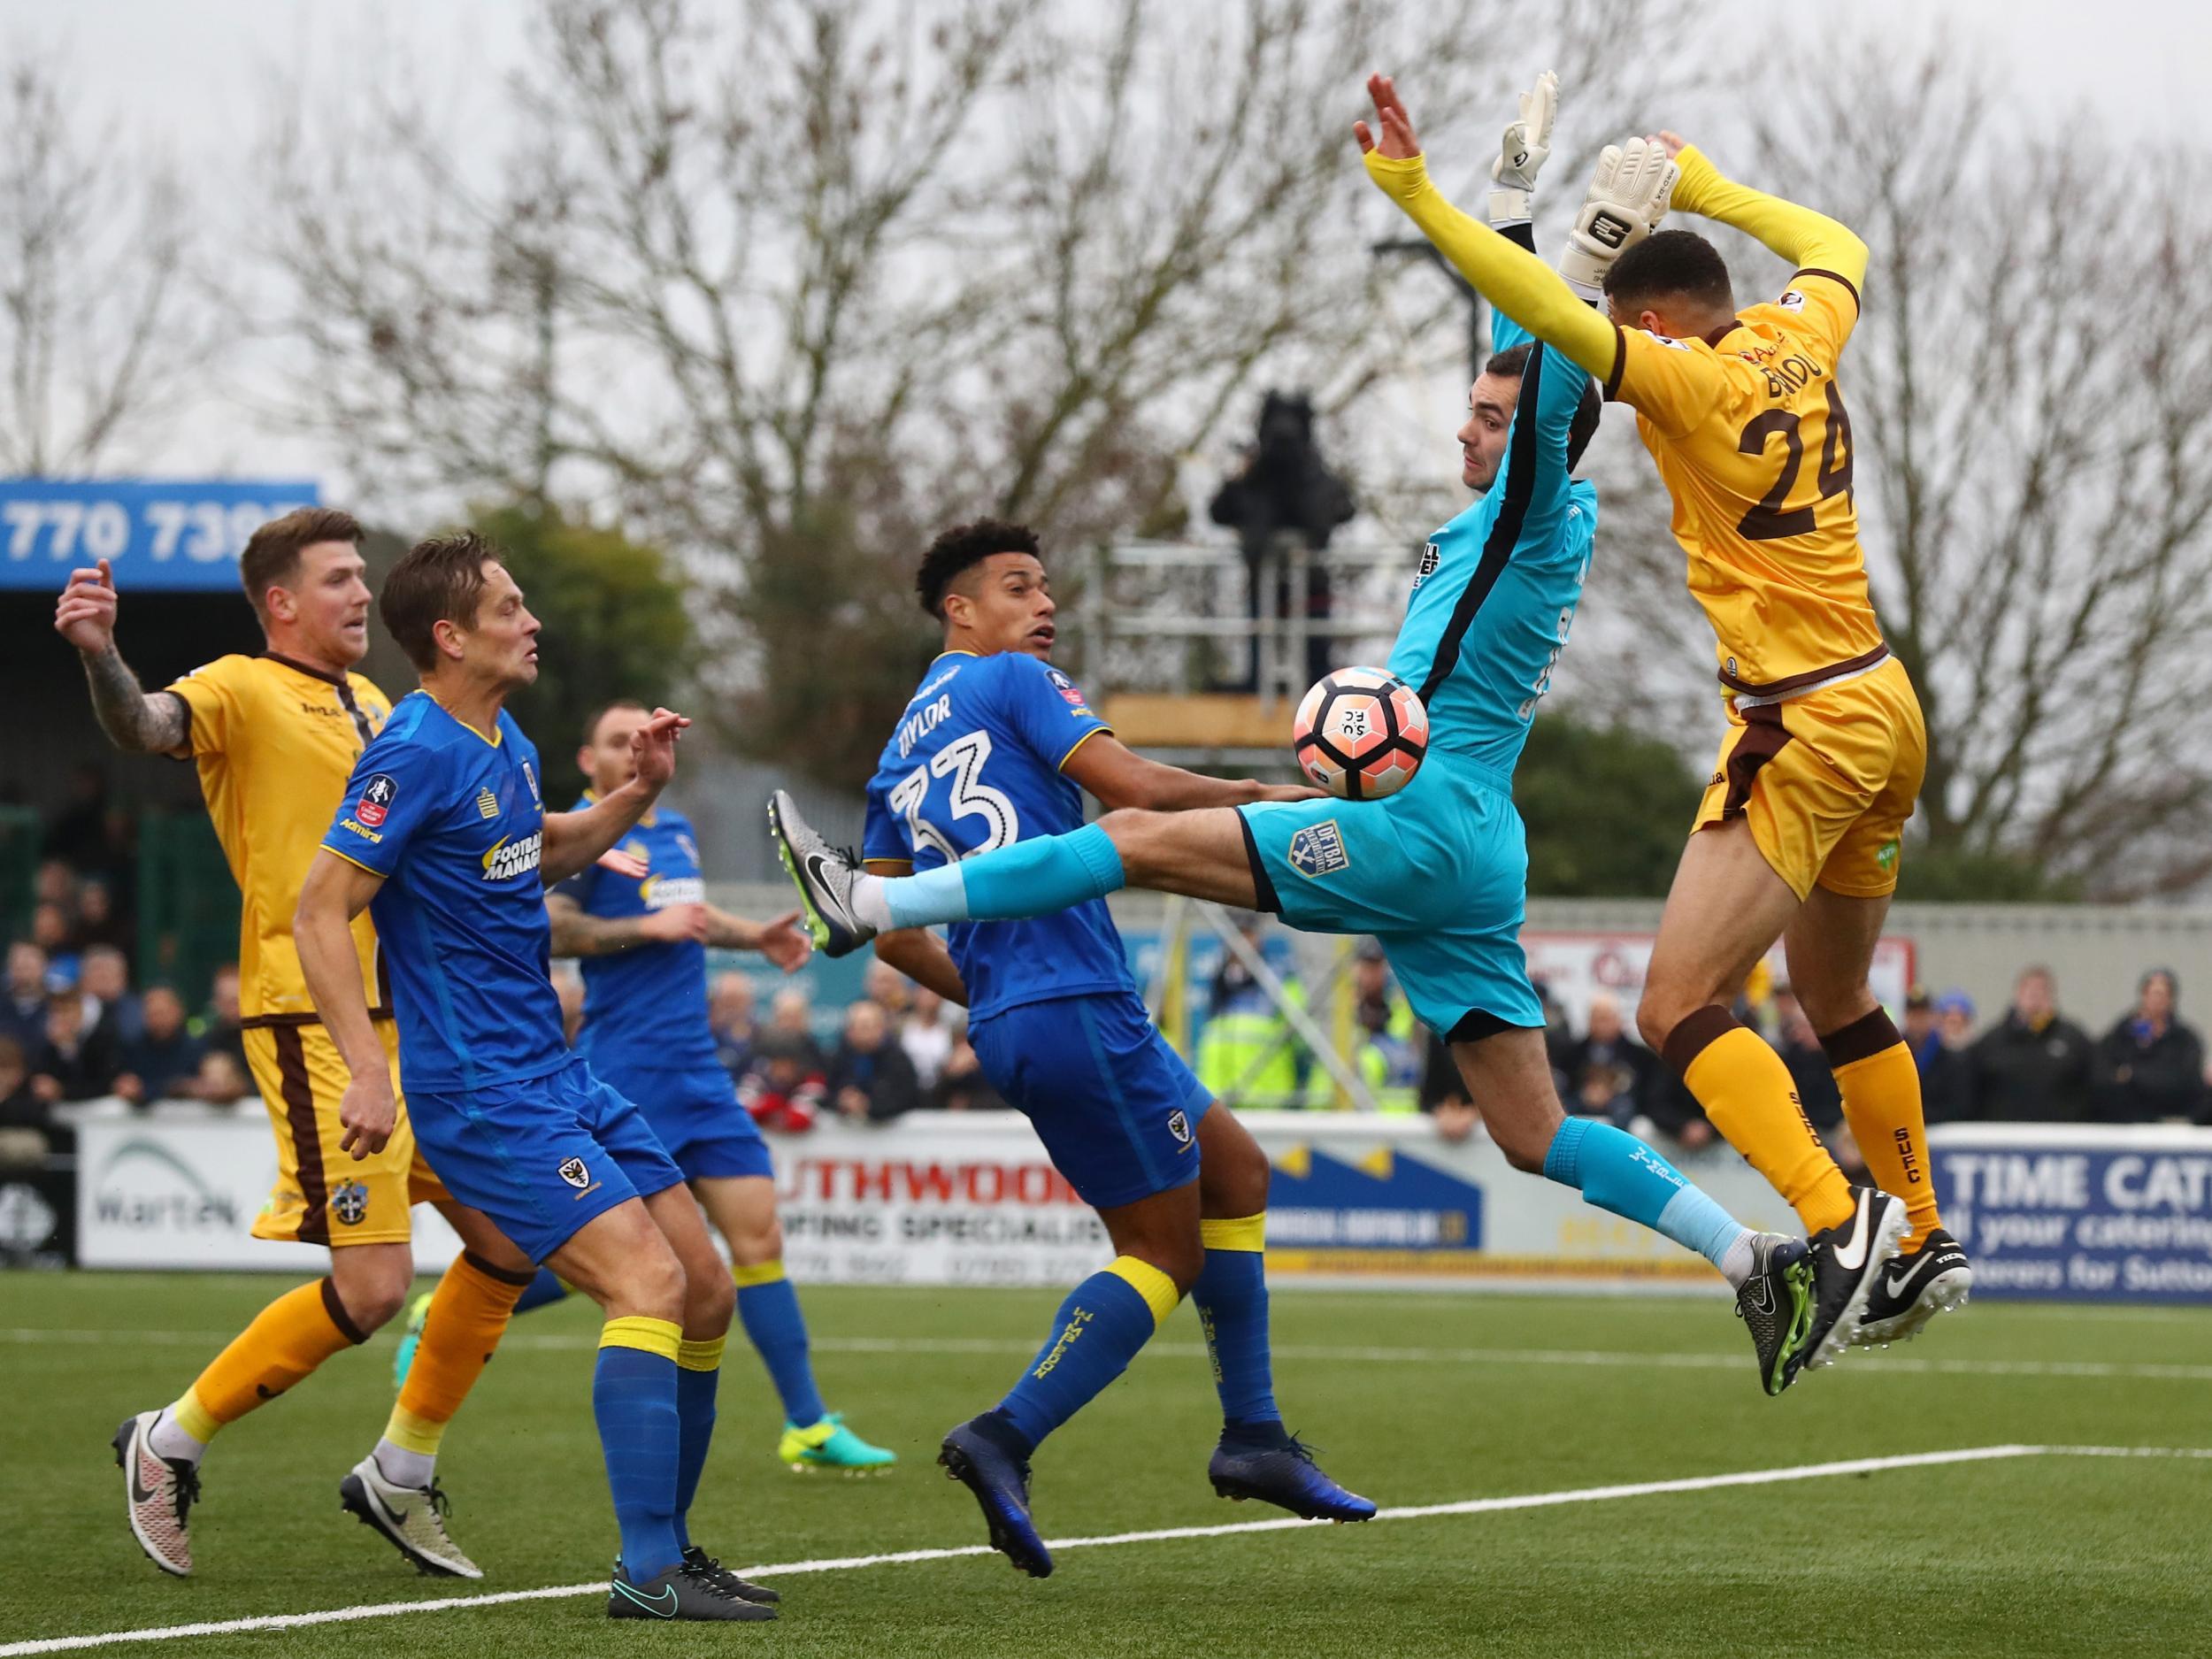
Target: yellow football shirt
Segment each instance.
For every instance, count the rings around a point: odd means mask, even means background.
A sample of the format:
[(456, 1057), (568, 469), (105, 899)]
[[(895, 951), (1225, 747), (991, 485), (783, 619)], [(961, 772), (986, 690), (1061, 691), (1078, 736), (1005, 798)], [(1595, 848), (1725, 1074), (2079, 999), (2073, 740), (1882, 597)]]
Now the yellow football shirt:
[[(242, 1016), (247, 1023), (311, 1023), (316, 1012), (302, 973), (292, 933), (292, 918), (305, 874), (335, 814), (357, 758), (391, 713), (389, 702), (373, 684), (357, 673), (338, 676), (273, 655), (223, 657), (168, 686), (189, 712), (189, 735), (177, 754), (194, 758), (213, 826), (242, 896), (240, 958)], [(389, 1016), (373, 924), (366, 910), (352, 924), (369, 1002), (375, 1014)]]
[(1753, 306), (1707, 339), (1678, 341), (1624, 328), (1607, 396), (1630, 403), (1672, 501), (1672, 532), (1687, 556), (1688, 585), (1715, 631), (1721, 682), (1737, 694), (1775, 696), (1871, 665), (1886, 650), (1870, 594), (1853, 494), (1854, 447), (1848, 415), (1836, 381), (1836, 363), (1857, 319), (1858, 293), (1844, 275), (1801, 269), (1778, 301)]

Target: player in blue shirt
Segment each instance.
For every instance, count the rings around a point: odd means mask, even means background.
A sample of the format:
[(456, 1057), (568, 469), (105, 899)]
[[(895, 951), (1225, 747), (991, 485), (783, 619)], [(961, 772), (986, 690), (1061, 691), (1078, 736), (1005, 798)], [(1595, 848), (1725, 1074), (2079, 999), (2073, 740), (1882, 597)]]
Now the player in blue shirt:
[[(990, 1083), (1030, 1119), (1056, 1167), (1102, 1217), (1117, 1256), (1067, 1297), (1041, 1351), (999, 1405), (948, 1433), (940, 1461), (977, 1495), (993, 1544), (1034, 1577), (1053, 1566), (1029, 1513), (1027, 1462), (1040, 1442), (1114, 1379), (1187, 1293), (1196, 1302), (1213, 1356), (1225, 1425), (1208, 1472), (1220, 1495), (1266, 1500), (1309, 1517), (1364, 1521), (1375, 1507), (1332, 1482), (1284, 1428), (1273, 1398), (1261, 1247), (1270, 1165), (1247, 1131), (1210, 1097), (1157, 1033), (1136, 992), (1125, 947), (1101, 898), (1028, 919), (955, 925), (947, 943), (925, 932), (884, 933), (878, 955), (970, 1011), (970, 1041)], [(938, 869), (972, 854), (1059, 834), (1080, 826), (1085, 789), (1110, 806), (1194, 807), (1303, 796), (1311, 792), (1210, 779), (1141, 759), (1113, 738), (1070, 680), (1049, 665), (1055, 614), (1034, 534), (1019, 526), (984, 521), (948, 531), (926, 552), (917, 580), (922, 604), (944, 625), (944, 641), (884, 750), (868, 794), (864, 855), (874, 870)], [(789, 814), (789, 798), (778, 792), (771, 814)]]
[[(1525, 833), (1511, 798), (1511, 774), (1567, 637), (1590, 559), (1596, 517), (1595, 491), (1571, 473), (1599, 422), (1599, 398), (1586, 372), (1498, 315), (1494, 355), (1471, 388), (1461, 477), (1479, 498), (1425, 544), (1390, 668), (1419, 691), (1430, 712), (1430, 751), (1412, 782), (1396, 795), (1368, 804), (1324, 799), (1202, 811), (1112, 812), (1095, 825), (896, 880), (856, 871), (789, 819), (781, 829), (818, 941), (836, 956), (882, 929), (1035, 915), (1133, 886), (1275, 912), (1301, 930), (1377, 935), (1417, 1016), (1448, 1043), (1494, 1139), (1515, 1166), (1577, 1187), (1586, 1200), (1703, 1254), (1735, 1286), (1768, 1393), (1780, 1393), (1818, 1345), (1812, 1269), (1801, 1241), (1747, 1230), (1652, 1148), (1613, 1126), (1563, 1113), (1540, 1036), (1545, 1023), (1518, 942), (1527, 890)], [(1528, 242), (1527, 190), (1544, 142), (1523, 121), (1509, 128), (1494, 202), (1519, 219), (1511, 233)], [(1531, 101), (1548, 100), (1548, 76)]]
[[(553, 956), (581, 957), (586, 1002), (578, 1048), (597, 1078), (637, 1103), (730, 1248), (739, 1318), (777, 1387), (785, 1419), (777, 1455), (795, 1469), (880, 1470), (896, 1462), (895, 1454), (864, 1441), (825, 1408), (813, 1375), (806, 1324), (784, 1267), (771, 1154), (718, 1056), (708, 1012), (706, 947), (758, 950), (789, 972), (804, 964), (811, 947), (791, 915), (757, 925), (707, 904), (698, 849), (687, 818), (657, 803), (618, 844), (637, 873), (595, 864), (562, 884), (549, 898)], [(588, 721), (577, 765), (592, 784), (579, 810), (622, 790), (634, 776), (634, 737), (652, 717), (636, 702), (617, 702)], [(560, 1294), (557, 1279), (549, 1289), (526, 1292), (521, 1308)]]
[(712, 1432), (712, 1386), (734, 1298), (684, 1178), (636, 1109), (568, 1051), (549, 964), (544, 883), (583, 870), (634, 827), (671, 776), (680, 718), (661, 710), (634, 734), (635, 777), (583, 812), (546, 813), (535, 751), (502, 705), (511, 692), (536, 680), (538, 626), (496, 548), (471, 533), (419, 543), (391, 572), (380, 603), (386, 626), (421, 672), (421, 688), (403, 698), (362, 756), (298, 900), (295, 931), (309, 988), (351, 1076), (340, 1106), (343, 1148), (361, 1157), (380, 1148), (393, 1129), (396, 1101), (348, 927), (365, 906), (375, 918), (401, 1034), (402, 1077), (419, 1144), (449, 1192), (483, 1211), (524, 1253), (587, 1290), (606, 1310), (592, 1394), (622, 1545), (608, 1604), (611, 1617), (726, 1620), (772, 1618), (772, 1594), (723, 1573), (682, 1530)]

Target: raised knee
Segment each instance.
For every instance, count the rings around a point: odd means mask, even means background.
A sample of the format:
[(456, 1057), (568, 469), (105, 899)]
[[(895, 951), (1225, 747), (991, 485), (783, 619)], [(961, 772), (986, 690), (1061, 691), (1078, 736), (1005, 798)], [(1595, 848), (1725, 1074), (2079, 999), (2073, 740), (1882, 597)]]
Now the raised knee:
[(680, 1324), (683, 1322), (688, 1288), (687, 1274), (673, 1252), (664, 1245), (656, 1251), (641, 1252), (629, 1263), (609, 1313), (657, 1318)]
[(340, 1298), (349, 1317), (364, 1336), (372, 1333), (394, 1319), (406, 1304), (409, 1283), (378, 1280), (361, 1286), (341, 1286)]
[(718, 1272), (711, 1275), (697, 1274), (687, 1276), (685, 1305), (687, 1328), (726, 1328), (734, 1313), (736, 1293), (733, 1281), (728, 1274)]
[(1174, 1285), (1179, 1299), (1188, 1295), (1203, 1268), (1204, 1250), (1201, 1238), (1154, 1248), (1140, 1258), (1168, 1277)]
[(764, 1225), (749, 1232), (731, 1234), (728, 1239), (733, 1262), (740, 1266), (749, 1267), (780, 1260), (782, 1255), (784, 1240), (780, 1221), (772, 1214)]

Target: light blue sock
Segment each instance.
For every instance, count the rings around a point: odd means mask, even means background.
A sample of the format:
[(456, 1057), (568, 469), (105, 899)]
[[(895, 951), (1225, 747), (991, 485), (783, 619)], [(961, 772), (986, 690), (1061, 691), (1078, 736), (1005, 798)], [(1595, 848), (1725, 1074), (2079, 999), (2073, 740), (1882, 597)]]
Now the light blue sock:
[(1544, 1173), (1550, 1179), (1580, 1190), (1586, 1202), (1654, 1230), (1700, 1255), (1725, 1273), (1730, 1248), (1748, 1232), (1709, 1195), (1686, 1179), (1659, 1152), (1619, 1129), (1593, 1119), (1569, 1118), (1563, 1123), (1547, 1153)]
[(1017, 919), (1050, 914), (1118, 890), (1126, 883), (1121, 859), (1110, 837), (1095, 824), (1063, 835), (1034, 838), (913, 876), (883, 879), (881, 895), (894, 929), (972, 921)]

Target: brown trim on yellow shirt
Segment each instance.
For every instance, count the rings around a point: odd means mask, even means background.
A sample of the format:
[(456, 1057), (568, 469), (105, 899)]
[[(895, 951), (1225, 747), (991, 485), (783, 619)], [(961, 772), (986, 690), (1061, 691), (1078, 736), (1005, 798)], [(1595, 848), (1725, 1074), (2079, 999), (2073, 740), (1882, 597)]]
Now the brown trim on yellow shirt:
[(344, 687), (346, 684), (345, 677), (289, 657), (271, 650), (265, 650), (258, 655), (263, 659), (272, 661), (302, 674), (336, 687)]
[(1606, 379), (1603, 389), (1603, 399), (1608, 402), (1617, 401), (1626, 364), (1628, 351), (1624, 334), (1621, 326), (1617, 323), (1613, 325), (1616, 351), (1613, 365)]
[(1722, 668), (1717, 676), (1725, 688), (1741, 696), (1778, 697), (1801, 691), (1824, 680), (1870, 669), (1890, 655), (1889, 649), (1885, 642), (1862, 656), (1763, 684), (1748, 683)]
[(330, 1239), (327, 1219), (328, 1180), (324, 1168), (314, 1098), (298, 1028), (281, 1025), (275, 1030), (275, 1052), (280, 1075), (280, 1092), (293, 1139), (296, 1168), (303, 1209), (295, 1234), (301, 1242), (328, 1244)]
[(1817, 267), (1804, 267), (1796, 272), (1792, 280), (1793, 284), (1797, 280), (1807, 277), (1816, 277), (1838, 283), (1850, 294), (1855, 308), (1855, 313), (1863, 311), (1863, 303), (1858, 290), (1851, 280), (1835, 272)]

